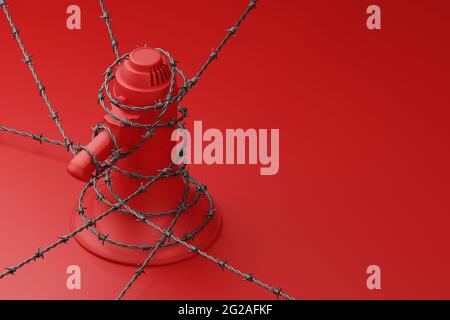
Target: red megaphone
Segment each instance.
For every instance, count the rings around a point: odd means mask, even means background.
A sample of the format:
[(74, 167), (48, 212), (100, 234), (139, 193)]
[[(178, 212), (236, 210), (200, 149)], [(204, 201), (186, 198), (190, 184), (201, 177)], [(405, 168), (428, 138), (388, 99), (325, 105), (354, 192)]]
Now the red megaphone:
[[(177, 106), (175, 102), (169, 104), (164, 115), (160, 117), (161, 109), (157, 108), (149, 110), (143, 107), (153, 105), (160, 101), (165, 100), (171, 86), (172, 73), (168, 58), (158, 50), (146, 47), (142, 47), (134, 50), (116, 69), (111, 92), (112, 97), (123, 105), (132, 106), (132, 110), (121, 108), (113, 104), (110, 105), (112, 115), (105, 115), (105, 124), (113, 135), (121, 151), (129, 150), (141, 141), (146, 129), (141, 127), (125, 126), (119, 119), (126, 120), (141, 124), (151, 124), (158, 120), (162, 123), (175, 120), (177, 116)], [(120, 263), (136, 265), (141, 264), (149, 254), (148, 248), (161, 238), (160, 232), (137, 220), (134, 216), (120, 212), (114, 212), (97, 223), (96, 228), (98, 234), (87, 232), (78, 234), (77, 239), (81, 245), (98, 256)], [(162, 228), (168, 228), (174, 216), (163, 214), (159, 215), (154, 213), (168, 212), (177, 208), (186, 191), (186, 182), (180, 175), (160, 180), (150, 187), (146, 193), (140, 195), (126, 204), (142, 213), (150, 213), (150, 220)], [(155, 135), (129, 156), (117, 162), (117, 167), (128, 172), (136, 172), (145, 176), (153, 176), (172, 162), (171, 153), (175, 143), (171, 141), (172, 127), (162, 127), (157, 129)], [(181, 216), (172, 232), (179, 238), (196, 230), (195, 245), (203, 249), (213, 243), (221, 230), (221, 218), (217, 211), (214, 219), (210, 220), (207, 225), (203, 225), (210, 204), (206, 199), (202, 199)], [(67, 170), (74, 178), (88, 182), (96, 169), (90, 154), (82, 149), (69, 164)], [(138, 189), (146, 180), (132, 178), (119, 172), (111, 170), (111, 179), (115, 194), (124, 199)], [(98, 161), (102, 162), (110, 157), (114, 148), (113, 140), (107, 130), (102, 130), (87, 146)], [(161, 248), (152, 261), (152, 265), (170, 263), (185, 259), (193, 255), (185, 247), (175, 244)], [(91, 188), (85, 198), (85, 220), (99, 216), (109, 208), (105, 203), (96, 201), (96, 194)], [(79, 214), (75, 212), (72, 219), (72, 228), (76, 229), (86, 223)], [(112, 203), (117, 202), (105, 185), (100, 182), (99, 189)], [(99, 234), (108, 234), (108, 241), (99, 241)], [(173, 95), (176, 95), (177, 86), (175, 85)], [(191, 199), (195, 192), (191, 191)], [(129, 244), (124, 246), (116, 244)]]

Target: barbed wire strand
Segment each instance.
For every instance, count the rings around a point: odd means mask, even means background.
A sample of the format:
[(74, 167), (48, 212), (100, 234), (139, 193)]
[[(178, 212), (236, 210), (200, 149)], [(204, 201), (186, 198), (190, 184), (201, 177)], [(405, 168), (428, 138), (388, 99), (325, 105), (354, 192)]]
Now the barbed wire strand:
[(68, 136), (66, 134), (61, 124), (61, 119), (59, 118), (58, 111), (55, 110), (50, 101), (47, 95), (46, 88), (41, 81), (35, 69), (33, 64), (32, 57), (27, 51), (21, 38), (19, 30), (14, 23), (9, 11), (8, 6), (5, 0), (0, 0), (0, 5), (3, 9), (5, 15), (11, 29), (14, 38), (18, 44), (21, 51), (24, 59), (22, 60), (28, 67), (34, 79), (38, 89), (40, 95), (44, 101), (50, 113), (50, 117), (55, 123), (60, 133), (64, 140), (65, 145), (74, 156), (76, 154), (76, 150), (73, 148), (72, 143)]
[(29, 133), (4, 126), (0, 124), (0, 131), (2, 131), (17, 135), (28, 138), (30, 138), (39, 142), (40, 144), (45, 143), (49, 143), (66, 148), (67, 147), (65, 143), (61, 141), (57, 140), (50, 139), (46, 137), (41, 134)]
[[(157, 252), (166, 241), (169, 237), (164, 232), (161, 238), (143, 263), (136, 271), (129, 282), (125, 286), (119, 294), (115, 300), (120, 300), (124, 297), (127, 292), (137, 280), (144, 272), (145, 267), (147, 267), (150, 263), (151, 259), (155, 256)], [(175, 217), (172, 221), (170, 225), (167, 229), (168, 234), (172, 231), (184, 208), (179, 208), (179, 209)]]
[(116, 58), (120, 58), (120, 54), (118, 48), (119, 43), (118, 42), (114, 35), (112, 28), (110, 16), (105, 7), (104, 4), (103, 0), (99, 0), (100, 5), (102, 13), (102, 16), (99, 18), (102, 18), (105, 22), (110, 38), (112, 46), (112, 48), (116, 56)]
[[(63, 236), (59, 237), (59, 240), (50, 245), (43, 249), (38, 249), (35, 254), (16, 265), (11, 267), (6, 268), (5, 267), (6, 271), (0, 274), (0, 279), (1, 279), (8, 275), (14, 275), (16, 271), (17, 271), (29, 263), (43, 257), (43, 255), (51, 250), (64, 243), (67, 243), (70, 239), (74, 237), (79, 233), (91, 227), (95, 226), (95, 224), (113, 212), (118, 210), (120, 207), (146, 191), (148, 187), (149, 187), (158, 180), (158, 178), (166, 173), (162, 172), (157, 176), (156, 176), (151, 180), (147, 182), (144, 186), (138, 189), (120, 202), (113, 205), (107, 210), (97, 217), (92, 219), (88, 222), (82, 226), (68, 234)], [(93, 178), (86, 184), (81, 193), (83, 197), (86, 193), (93, 185), (98, 178)]]

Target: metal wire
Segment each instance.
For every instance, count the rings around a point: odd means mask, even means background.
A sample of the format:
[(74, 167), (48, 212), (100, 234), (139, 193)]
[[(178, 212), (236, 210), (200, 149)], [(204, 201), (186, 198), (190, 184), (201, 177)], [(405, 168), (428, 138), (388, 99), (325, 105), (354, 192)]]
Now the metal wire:
[(10, 14), (5, 0), (0, 0), (0, 5), (3, 9), (4, 13), (9, 24), (14, 38), (18, 44), (21, 51), (24, 59), (22, 60), (28, 67), (33, 77), (40, 95), (44, 101), (47, 107), (50, 114), (50, 119), (52, 119), (56, 125), (60, 133), (64, 140), (66, 146), (72, 154), (76, 155), (76, 151), (72, 145), (72, 141), (68, 137), (65, 132), (62, 126), (58, 113), (54, 108), (51, 103), (46, 92), (46, 88), (41, 81), (35, 69), (33, 64), (32, 57), (27, 51), (21, 39), (19, 30), (14, 23)]

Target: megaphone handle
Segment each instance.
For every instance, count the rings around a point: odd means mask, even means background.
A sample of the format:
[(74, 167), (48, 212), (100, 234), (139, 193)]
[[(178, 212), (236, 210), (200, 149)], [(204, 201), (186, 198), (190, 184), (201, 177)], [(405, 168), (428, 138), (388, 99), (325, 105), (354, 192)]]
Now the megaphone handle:
[[(71, 161), (67, 167), (67, 171), (75, 178), (82, 181), (87, 182), (91, 179), (93, 173), (96, 168), (93, 162), (91, 157), (87, 151), (81, 150)], [(105, 131), (101, 131), (87, 146), (87, 147), (94, 155), (99, 162), (103, 161), (112, 153), (113, 143), (109, 134)]]

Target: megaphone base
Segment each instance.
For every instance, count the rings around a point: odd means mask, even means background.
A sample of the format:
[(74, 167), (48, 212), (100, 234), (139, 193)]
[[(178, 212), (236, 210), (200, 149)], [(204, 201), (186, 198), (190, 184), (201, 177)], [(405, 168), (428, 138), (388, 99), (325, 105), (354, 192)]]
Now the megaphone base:
[[(163, 234), (135, 217), (119, 212), (113, 212), (96, 223), (95, 230), (101, 234), (108, 235), (106, 239), (133, 246), (156, 245)], [(85, 230), (74, 237), (82, 247), (98, 257), (113, 262), (126, 265), (141, 266), (153, 249), (122, 247), (104, 240), (90, 230)], [(204, 221), (209, 204), (206, 198), (201, 197), (198, 203), (182, 214), (172, 230), (174, 235), (182, 240), (186, 233), (199, 228), (199, 222)], [(219, 236), (222, 226), (222, 217), (217, 207), (214, 212), (214, 217), (190, 240), (186, 240), (187, 243), (196, 247), (201, 250), (205, 250), (212, 245)], [(160, 247), (148, 266), (165, 265), (185, 260), (197, 255), (184, 245), (176, 243), (171, 245)], [(93, 190), (89, 190), (84, 201), (86, 208), (85, 213), (87, 221), (100, 215), (107, 210), (107, 206), (96, 200), (96, 195)], [(82, 227), (85, 223), (77, 211), (73, 210), (70, 219), (70, 226), (72, 231)], [(162, 228), (166, 228), (173, 217), (151, 217), (147, 219)]]

